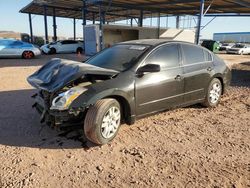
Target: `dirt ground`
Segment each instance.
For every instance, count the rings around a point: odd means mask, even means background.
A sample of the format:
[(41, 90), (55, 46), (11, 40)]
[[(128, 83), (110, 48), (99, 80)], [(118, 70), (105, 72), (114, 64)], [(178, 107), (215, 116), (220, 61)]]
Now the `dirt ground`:
[[(70, 130), (72, 129), (54, 130), (39, 123), (39, 115), (31, 108), (32, 104), (30, 96), (34, 93), (34, 89), (30, 87), (26, 81), (26, 77), (32, 73), (48, 60), (52, 56), (42, 57), (31, 61), (23, 60), (0, 60), (0, 178), (0, 187), (29, 187), (33, 188), (46, 187), (52, 188), (57, 187), (144, 187), (185, 187), (189, 188), (198, 187), (216, 187), (241, 188), (250, 187), (250, 56), (243, 56), (221, 55), (233, 68), (233, 76), (232, 85), (227, 94), (223, 96), (222, 101), (216, 109), (206, 109), (198, 105), (169, 111), (137, 121), (133, 126), (122, 126), (116, 139), (110, 144), (99, 147), (86, 142), (80, 137), (82, 129)], [(71, 59), (81, 60), (81, 58), (74, 55), (67, 55)]]

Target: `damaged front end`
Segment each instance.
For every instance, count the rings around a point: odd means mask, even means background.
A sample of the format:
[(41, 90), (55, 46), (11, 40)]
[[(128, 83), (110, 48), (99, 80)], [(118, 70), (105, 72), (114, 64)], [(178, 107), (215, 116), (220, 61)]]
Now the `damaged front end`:
[[(40, 119), (41, 123), (45, 122), (50, 125), (54, 126), (66, 123), (70, 123), (70, 124), (83, 121), (86, 113), (87, 106), (81, 105), (77, 108), (71, 108), (71, 103), (81, 95), (83, 95), (88, 90), (91, 85), (110, 79), (114, 76), (118, 74), (118, 72), (113, 70), (107, 69), (102, 68), (87, 64), (79, 62), (72, 61), (60, 59), (53, 59), (45, 65), (27, 79), (30, 84), (34, 87), (38, 89), (38, 92), (32, 96), (35, 100), (35, 104), (33, 106), (41, 115)], [(82, 104), (86, 103), (88, 101), (82, 101)]]

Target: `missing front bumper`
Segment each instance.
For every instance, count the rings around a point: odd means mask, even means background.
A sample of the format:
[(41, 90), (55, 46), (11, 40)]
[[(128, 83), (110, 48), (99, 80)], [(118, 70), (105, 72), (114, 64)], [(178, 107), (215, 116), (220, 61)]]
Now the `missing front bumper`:
[(49, 101), (46, 101), (39, 93), (32, 96), (35, 100), (35, 102), (33, 106), (32, 107), (36, 109), (36, 110), (40, 115), (40, 121), (41, 123), (45, 123), (51, 126), (58, 126), (63, 124), (72, 122), (74, 123), (78, 121), (80, 121), (84, 118), (84, 114), (85, 114), (83, 109), (74, 110), (72, 109), (63, 111), (55, 110), (50, 110), (50, 105)]

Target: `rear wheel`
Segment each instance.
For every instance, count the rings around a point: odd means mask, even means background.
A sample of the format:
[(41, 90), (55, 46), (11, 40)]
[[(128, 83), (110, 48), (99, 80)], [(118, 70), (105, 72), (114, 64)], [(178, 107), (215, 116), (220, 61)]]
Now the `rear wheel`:
[(209, 107), (216, 107), (218, 104), (221, 98), (222, 93), (222, 89), (223, 89), (221, 81), (217, 78), (214, 78), (210, 83), (208, 88), (206, 98), (203, 104), (204, 106)]
[(76, 53), (79, 54), (79, 53), (82, 54), (83, 53), (83, 49), (81, 48), (77, 48)]
[(23, 58), (26, 59), (30, 59), (34, 57), (34, 53), (31, 51), (24, 51), (22, 55)]
[(56, 54), (56, 49), (54, 48), (50, 48), (49, 54)]
[(120, 105), (119, 102), (114, 99), (104, 99), (97, 101), (94, 105), (90, 107), (86, 115), (84, 123), (84, 132), (87, 138), (94, 143), (102, 145), (107, 143), (113, 140), (117, 134), (120, 127), (121, 117)]

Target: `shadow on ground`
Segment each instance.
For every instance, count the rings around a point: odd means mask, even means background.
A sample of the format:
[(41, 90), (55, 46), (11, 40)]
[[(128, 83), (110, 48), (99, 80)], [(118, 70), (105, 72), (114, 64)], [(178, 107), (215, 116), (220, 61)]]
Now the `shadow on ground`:
[(24, 147), (38, 148), (55, 149), (62, 149), (83, 148), (87, 149), (96, 146), (88, 142), (87, 142), (83, 135), (82, 128), (78, 126), (74, 127), (66, 127), (62, 130), (57, 129), (53, 129), (47, 125), (41, 124), (39, 118), (39, 114), (32, 107), (33, 101), (30, 96), (34, 94), (36, 90), (19, 90), (15, 91), (6, 91), (0, 92), (0, 133), (0, 144), (9, 146)]

